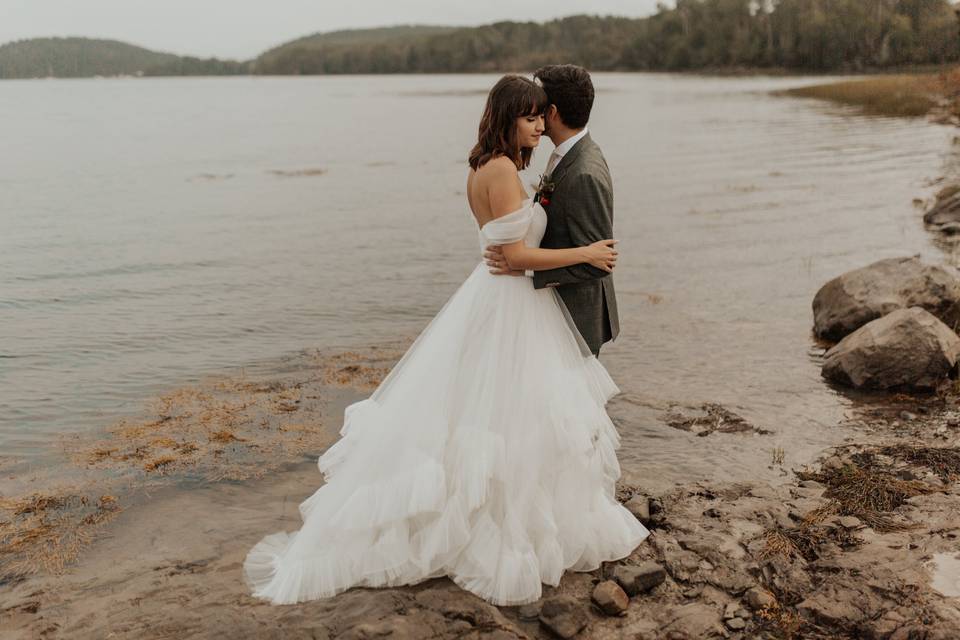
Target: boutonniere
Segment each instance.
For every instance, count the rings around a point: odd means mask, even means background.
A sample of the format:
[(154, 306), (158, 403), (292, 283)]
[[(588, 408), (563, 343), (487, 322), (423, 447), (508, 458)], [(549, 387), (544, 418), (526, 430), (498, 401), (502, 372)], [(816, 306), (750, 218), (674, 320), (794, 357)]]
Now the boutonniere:
[(550, 177), (541, 175), (534, 201), (539, 203), (544, 206), (549, 205), (554, 190), (556, 186), (554, 181), (552, 181)]

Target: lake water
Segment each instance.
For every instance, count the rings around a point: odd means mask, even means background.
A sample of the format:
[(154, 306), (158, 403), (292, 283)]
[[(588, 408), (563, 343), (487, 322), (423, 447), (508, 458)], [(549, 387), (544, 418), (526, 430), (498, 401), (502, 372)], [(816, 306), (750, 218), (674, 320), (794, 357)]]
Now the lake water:
[[(0, 82), (0, 455), (42, 465), (57, 434), (100, 429), (166, 388), (246, 365), (266, 366), (304, 348), (361, 348), (413, 338), (477, 264), (476, 228), (464, 200), (465, 161), (493, 75), (437, 76), (60, 80)], [(869, 119), (823, 103), (773, 96), (771, 90), (821, 81), (804, 78), (720, 78), (635, 74), (596, 74), (597, 97), (590, 128), (611, 166), (615, 189), (615, 230), (622, 256), (615, 275), (623, 333), (601, 356), (625, 393), (609, 406), (624, 438), (620, 458), (627, 473), (668, 483), (699, 476), (726, 479), (766, 473), (772, 448), (783, 447), (788, 464), (802, 462), (845, 435), (835, 427), (851, 402), (822, 383), (811, 333), (811, 297), (828, 278), (883, 257), (919, 253), (936, 262), (945, 258), (924, 232), (914, 198), (926, 196), (952, 153), (952, 129), (917, 120)], [(772, 435), (717, 434), (702, 439), (664, 425), (663, 412), (673, 403), (696, 405), (721, 402)], [(526, 182), (544, 166), (552, 145), (545, 139)]]

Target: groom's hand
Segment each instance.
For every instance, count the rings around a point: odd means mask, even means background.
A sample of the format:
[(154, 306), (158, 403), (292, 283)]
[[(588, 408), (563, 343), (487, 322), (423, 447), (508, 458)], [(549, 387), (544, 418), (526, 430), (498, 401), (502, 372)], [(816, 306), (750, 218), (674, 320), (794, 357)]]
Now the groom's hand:
[(489, 245), (485, 248), (484, 259), (489, 268), (490, 273), (497, 275), (509, 275), (520, 276), (524, 275), (524, 270), (514, 270), (510, 268), (503, 254), (502, 246), (498, 245)]

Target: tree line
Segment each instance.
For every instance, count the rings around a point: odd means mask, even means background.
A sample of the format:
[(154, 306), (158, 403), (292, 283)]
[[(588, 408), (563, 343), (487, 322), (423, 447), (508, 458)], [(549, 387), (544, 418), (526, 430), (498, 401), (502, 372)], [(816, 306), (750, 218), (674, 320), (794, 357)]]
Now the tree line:
[(64, 78), (129, 75), (217, 75), (250, 74), (252, 66), (250, 62), (241, 62), (213, 59), (202, 59), (158, 52), (116, 41), (72, 37), (68, 38), (40, 38), (8, 43), (0, 46), (0, 78), (10, 79), (55, 77)]
[(570, 62), (598, 71), (633, 70), (784, 69), (815, 72), (852, 71), (954, 62), (960, 59), (960, 31), (953, 5), (947, 0), (678, 0), (672, 5), (660, 4), (655, 14), (639, 19), (579, 15), (543, 23), (506, 21), (473, 28), (429, 27), (412, 26), (339, 32), (304, 37), (275, 48), (250, 61), (191, 58), (155, 52), (113, 41), (72, 38), (35, 39), (0, 46), (0, 77), (74, 77), (127, 74), (148, 75), (313, 74), (478, 72), (527, 71), (547, 63)]
[(659, 5), (656, 14), (642, 19), (578, 16), (542, 23), (504, 22), (436, 34), (359, 43), (305, 39), (273, 50), (254, 60), (253, 73), (284, 74), (481, 72), (532, 69), (543, 64), (561, 61), (579, 64), (594, 70), (695, 70), (729, 68), (781, 68), (803, 71), (852, 71), (951, 62), (960, 59), (960, 35), (957, 17), (949, 0), (677, 0), (674, 6)]

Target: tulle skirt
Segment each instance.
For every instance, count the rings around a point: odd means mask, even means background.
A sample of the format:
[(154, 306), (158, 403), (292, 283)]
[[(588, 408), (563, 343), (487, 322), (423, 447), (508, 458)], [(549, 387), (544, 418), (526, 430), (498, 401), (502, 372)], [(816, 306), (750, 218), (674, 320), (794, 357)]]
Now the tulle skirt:
[(530, 277), (492, 276), (482, 262), (436, 315), (370, 397), (347, 407), (340, 438), (317, 461), (326, 483), (300, 504), (301, 530), (267, 535), (248, 553), (243, 574), (255, 596), (280, 604), (330, 597), (349, 588), (409, 585), (446, 574), (459, 586), (496, 605), (519, 605), (540, 599), (542, 583), (557, 586), (564, 570), (589, 571), (606, 561), (627, 557), (650, 532), (615, 499), (615, 483), (621, 473), (615, 452), (620, 440), (604, 406), (619, 390), (599, 361), (584, 349), (555, 290), (534, 288)]

